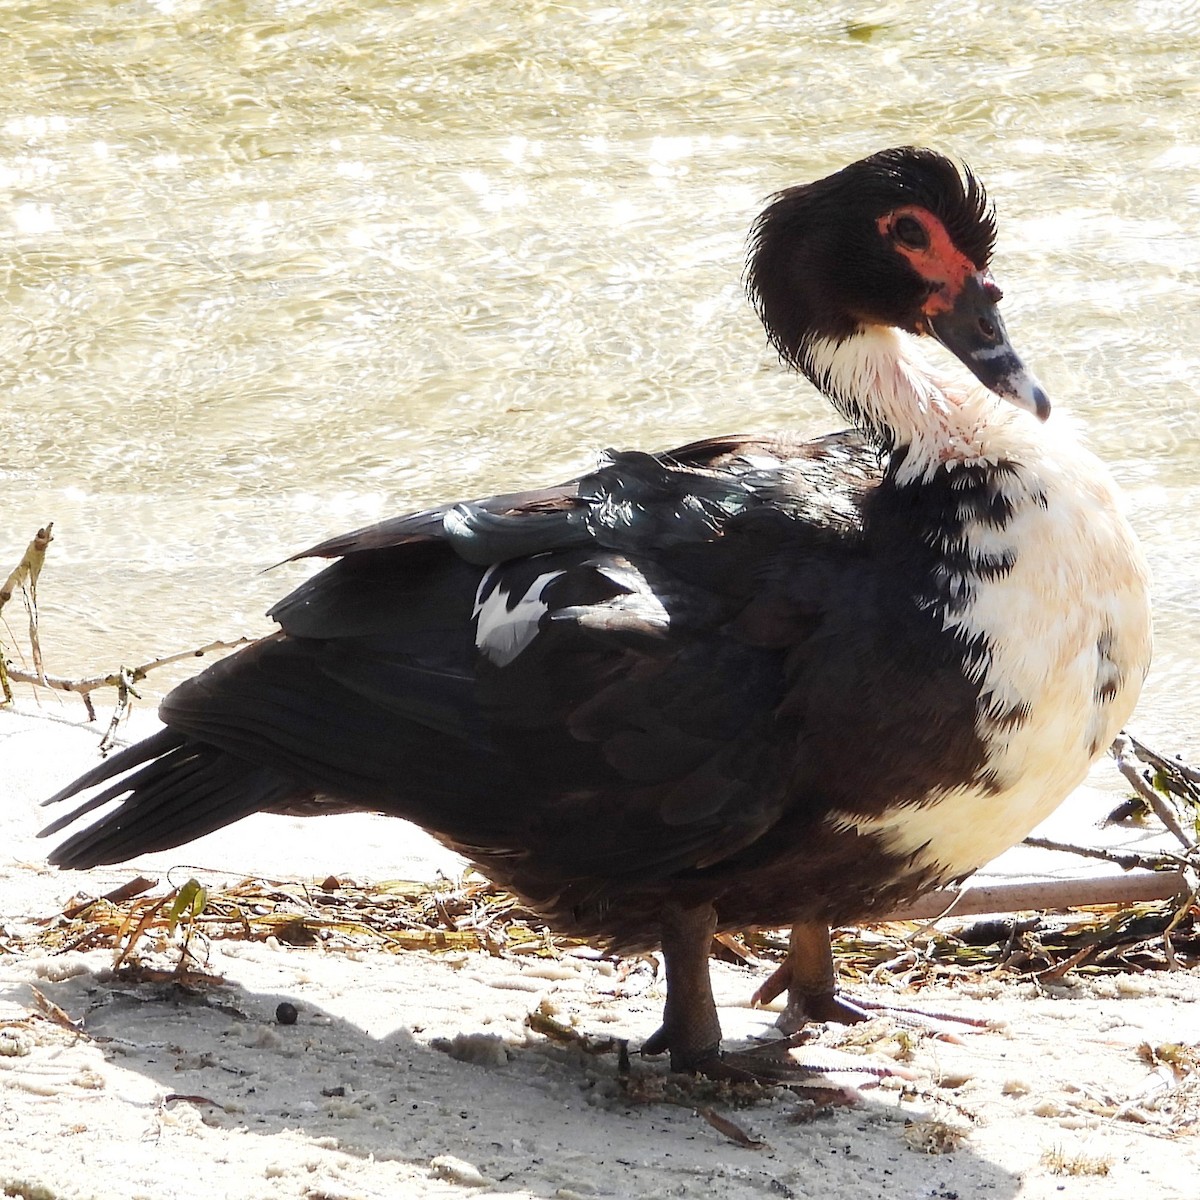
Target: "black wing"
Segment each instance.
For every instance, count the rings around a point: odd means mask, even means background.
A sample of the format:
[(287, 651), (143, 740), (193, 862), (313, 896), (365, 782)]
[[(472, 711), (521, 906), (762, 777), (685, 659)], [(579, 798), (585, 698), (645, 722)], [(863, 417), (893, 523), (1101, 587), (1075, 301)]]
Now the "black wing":
[(257, 810), (370, 809), (413, 819), (471, 855), (502, 881), (548, 902), (565, 888), (660, 878), (718, 863), (763, 836), (789, 805), (790, 746), (778, 728), (789, 659), (854, 585), (863, 500), (879, 482), (877, 453), (850, 433), (810, 443), (724, 439), (693, 444), (667, 455), (611, 454), (597, 471), (558, 487), (422, 512), (333, 539), (310, 553), (342, 556), (272, 609), (281, 632), (215, 665), (171, 693), (160, 709), (167, 730), (109, 760), (55, 797), (56, 801), (129, 772), (44, 832), (61, 828), (107, 799), (124, 796), (121, 807), (57, 847), (52, 861), (82, 867), (180, 843)]

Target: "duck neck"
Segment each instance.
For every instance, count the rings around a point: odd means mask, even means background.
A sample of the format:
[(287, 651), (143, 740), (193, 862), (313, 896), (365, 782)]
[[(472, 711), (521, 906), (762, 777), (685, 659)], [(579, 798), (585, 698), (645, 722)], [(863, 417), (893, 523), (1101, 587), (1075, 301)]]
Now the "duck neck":
[(900, 483), (928, 480), (944, 463), (994, 461), (1004, 454), (1004, 430), (1025, 416), (982, 386), (964, 369), (956, 371), (935, 366), (924, 357), (915, 338), (894, 328), (871, 326), (839, 339), (814, 338), (803, 344), (796, 359), (806, 375), (844, 417), (890, 451)]

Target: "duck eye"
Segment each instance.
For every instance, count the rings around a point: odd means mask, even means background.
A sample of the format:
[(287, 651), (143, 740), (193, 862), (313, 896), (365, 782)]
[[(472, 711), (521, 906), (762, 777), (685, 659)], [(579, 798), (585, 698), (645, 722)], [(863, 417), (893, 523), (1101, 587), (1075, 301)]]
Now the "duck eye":
[(909, 249), (922, 250), (929, 247), (929, 238), (926, 230), (922, 224), (912, 216), (905, 215), (898, 218), (892, 226), (891, 231), (893, 239)]

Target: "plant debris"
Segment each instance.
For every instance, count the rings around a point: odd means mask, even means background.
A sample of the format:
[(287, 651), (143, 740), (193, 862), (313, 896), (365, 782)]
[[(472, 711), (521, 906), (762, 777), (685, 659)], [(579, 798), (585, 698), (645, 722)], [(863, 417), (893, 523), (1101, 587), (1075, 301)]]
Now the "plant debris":
[(62, 1008), (47, 997), (37, 988), (30, 984), (30, 989), (39, 1014), (57, 1025), (74, 1033), (82, 1033), (81, 1024), (73, 1019)]
[[(438, 954), (483, 951), (495, 956), (552, 959), (585, 951), (586, 943), (554, 932), (518, 899), (469, 870), (461, 880), (357, 882), (329, 877), (317, 885), (250, 878), (225, 886), (202, 887), (195, 879), (165, 890), (141, 876), (101, 897), (78, 897), (32, 932), (8, 935), (4, 949), (15, 952), (35, 946), (52, 954), (101, 948), (112, 951), (114, 969), (130, 966), (150, 952), (173, 956), (176, 976), (193, 976), (204, 969), (208, 942), (231, 939), (283, 943), (299, 947), (320, 945), (325, 951), (351, 953), (371, 948), (393, 953), (415, 950)], [(906, 994), (932, 985), (977, 982), (990, 977), (1031, 977), (1046, 985), (1069, 971), (1081, 976), (1153, 971), (1200, 964), (1200, 927), (1195, 903), (1156, 902), (1121, 908), (1111, 906), (964, 924), (954, 931), (912, 922), (835, 930), (834, 949), (840, 977), (848, 983), (886, 983)], [(781, 962), (788, 949), (787, 930), (758, 930), (720, 937), (720, 954), (760, 966)], [(538, 1032), (561, 1041), (577, 1035), (545, 1014), (530, 1018)]]
[(920, 1120), (907, 1121), (904, 1130), (904, 1139), (911, 1149), (930, 1155), (937, 1155), (949, 1153), (960, 1147), (971, 1133), (969, 1127), (934, 1118)]
[(164, 952), (175, 946), (181, 972), (202, 958), (190, 949), (191, 940), (273, 940), (303, 947), (320, 942), (326, 950), (348, 952), (369, 947), (394, 952), (421, 950), (438, 953), (483, 950), (495, 955), (507, 953), (554, 958), (582, 942), (552, 934), (543, 921), (509, 894), (476, 876), (459, 882), (386, 881), (366, 886), (340, 880), (336, 887), (251, 878), (223, 887), (203, 887), (193, 879), (160, 893), (150, 892), (151, 882), (140, 878), (101, 897), (79, 897), (32, 935), (14, 938), (13, 950), (36, 945), (52, 953), (100, 948), (112, 949), (118, 969), (144, 950)]
[(694, 1112), (725, 1137), (744, 1148), (760, 1150), (769, 1148), (766, 1142), (752, 1137), (736, 1122), (724, 1116), (709, 1106), (698, 1106)]
[(1098, 1155), (1090, 1155), (1083, 1152), (1068, 1152), (1060, 1146), (1054, 1146), (1042, 1153), (1041, 1162), (1052, 1174), (1064, 1176), (1105, 1176), (1109, 1174), (1112, 1161), (1110, 1156)]

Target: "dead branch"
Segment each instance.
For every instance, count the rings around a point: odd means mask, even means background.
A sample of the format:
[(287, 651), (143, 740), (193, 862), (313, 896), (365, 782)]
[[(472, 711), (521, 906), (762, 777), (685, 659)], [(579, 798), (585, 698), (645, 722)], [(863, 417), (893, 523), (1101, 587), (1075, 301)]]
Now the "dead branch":
[(33, 672), (18, 669), (7, 662), (0, 645), (0, 689), (5, 704), (15, 702), (10, 683), (16, 682), (78, 694), (83, 699), (89, 719), (95, 721), (97, 713), (90, 694), (98, 689), (113, 688), (117, 690), (117, 702), (100, 747), (104, 753), (114, 745), (117, 728), (127, 712), (131, 698), (139, 698), (135, 685), (155, 669), (214, 652), (236, 649), (257, 640), (250, 637), (213, 641), (199, 648), (160, 656), (131, 668), (122, 666), (114, 672), (78, 679), (50, 676), (45, 672), (38, 634), (36, 589), (48, 546), (53, 539), (53, 522), (47, 522), (46, 526), (38, 530), (21, 559), (0, 588), (0, 610), (20, 587), (25, 593), (30, 617), (29, 633), (32, 656)]
[(18, 587), (27, 586), (34, 589), (44, 561), (47, 547), (53, 539), (52, 530), (54, 522), (48, 522), (45, 527), (39, 529), (27, 547), (23, 557), (0, 588), (0, 610), (4, 606)]
[(80, 679), (73, 679), (43, 675), (39, 676), (10, 667), (7, 676), (13, 681), (78, 694), (83, 698), (91, 720), (97, 718), (90, 693), (103, 688), (116, 688), (119, 700), (106, 739), (107, 742), (126, 710), (131, 696), (137, 698), (134, 685), (144, 679), (152, 670), (192, 658), (200, 658), (210, 653), (235, 649), (259, 640), (248, 635), (232, 640), (216, 640), (198, 648), (157, 657), (132, 668), (123, 667), (114, 672)]
[[(1142, 776), (1135, 765), (1129, 761), (1129, 751), (1134, 748), (1133, 739), (1123, 732), (1115, 740), (1110, 750), (1119, 771), (1151, 809), (1163, 824), (1189, 852), (1196, 849), (1196, 842), (1183, 831), (1175, 814), (1164, 796)], [(1181, 766), (1154, 753), (1153, 761), (1159, 770), (1174, 771)], [(1146, 748), (1137, 742), (1137, 751), (1140, 757)]]
[(1144, 869), (1154, 871), (1177, 871), (1188, 864), (1188, 859), (1184, 856), (1168, 853), (1145, 854), (1111, 851), (1097, 847), (1090, 847), (1061, 842), (1036, 836), (1025, 837), (1022, 844), (1035, 848), (1057, 851), (1110, 862), (1127, 870)]
[(1194, 785), (1200, 785), (1200, 771), (1190, 766), (1180, 758), (1168, 758), (1161, 755), (1143, 743), (1131, 733), (1123, 730), (1123, 735), (1129, 742), (1137, 756), (1147, 763), (1164, 772), (1168, 777), (1176, 775)]
[[(1177, 870), (1139, 871), (1101, 876), (1059, 879), (1024, 879), (1008, 882), (965, 885), (959, 888), (943, 888), (900, 906), (873, 921), (926, 921), (948, 916), (956, 917), (980, 914), (1062, 909), (1112, 904), (1122, 906), (1170, 899), (1187, 894), (1189, 887), (1186, 877)], [(1064, 847), (1074, 853), (1079, 848)]]
[[(38, 530), (28, 545), (20, 561), (0, 587), (0, 612), (18, 588), (24, 590), (29, 616), (29, 634), (33, 665), (36, 675), (40, 678), (44, 675), (38, 630), (36, 588), (48, 546), (53, 539), (53, 521)], [(11, 703), (13, 699), (10, 684), (11, 673), (4, 660), (4, 655), (0, 651), (0, 686), (6, 703)]]

